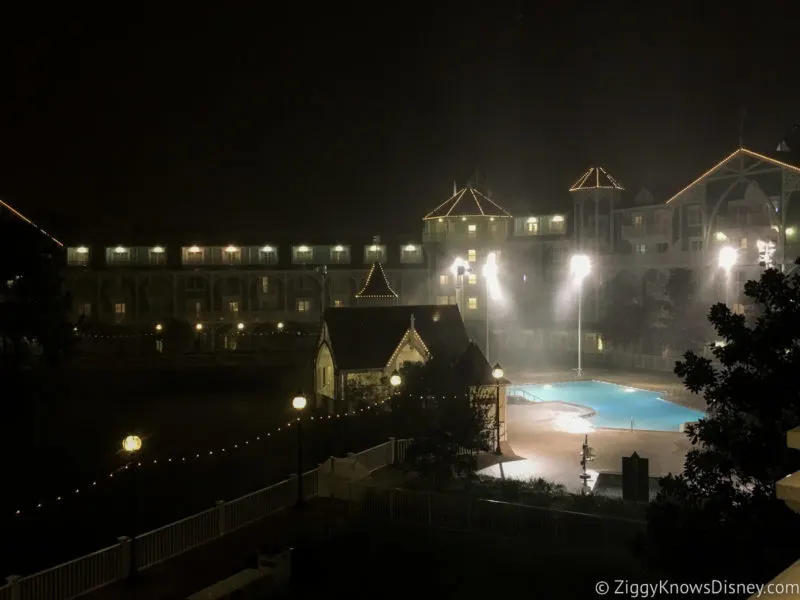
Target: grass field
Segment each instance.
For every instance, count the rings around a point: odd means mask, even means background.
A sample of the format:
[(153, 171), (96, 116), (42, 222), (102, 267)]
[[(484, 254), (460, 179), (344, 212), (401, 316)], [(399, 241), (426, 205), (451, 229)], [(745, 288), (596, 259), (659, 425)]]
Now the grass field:
[[(291, 367), (267, 367), (259, 365), (164, 369), (131, 368), (122, 364), (114, 368), (73, 370), (60, 381), (47, 382), (50, 395), (33, 408), (25, 422), (18, 422), (3, 439), (2, 466), (6, 482), (0, 508), (0, 575), (29, 573), (107, 546), (134, 529), (129, 470), (108, 474), (127, 462), (119, 449), (122, 437), (134, 430), (145, 439), (137, 483), (137, 530), (146, 531), (211, 507), (215, 500), (228, 500), (283, 479), (296, 469), (296, 436), (284, 426), (292, 416), (291, 397), (301, 389), (304, 370)], [(386, 438), (385, 416), (374, 411), (353, 417), (309, 422), (305, 429), (305, 470), (331, 455), (361, 450)]]

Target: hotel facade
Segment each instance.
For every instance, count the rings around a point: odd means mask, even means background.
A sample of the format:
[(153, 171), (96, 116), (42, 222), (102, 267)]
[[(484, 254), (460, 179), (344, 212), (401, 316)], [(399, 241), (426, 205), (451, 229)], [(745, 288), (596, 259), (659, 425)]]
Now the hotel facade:
[[(689, 268), (702, 285), (705, 300), (727, 299), (736, 311), (745, 311), (741, 285), (769, 265), (789, 269), (800, 252), (800, 164), (790, 152), (761, 153), (739, 147), (670, 197), (657, 198), (645, 189), (633, 194), (604, 167), (591, 167), (569, 188), (572, 204), (559, 213), (512, 214), (478, 185), (466, 184), (423, 217), (420, 235), (413, 239), (379, 236), (363, 239), (252, 240), (248, 245), (239, 240), (186, 240), (177, 245), (155, 239), (144, 245), (131, 245), (125, 240), (99, 246), (80, 239), (66, 245), (65, 287), (73, 296), (74, 320), (134, 335), (164, 333), (167, 327), (184, 327), (200, 338), (198, 347), (207, 350), (235, 350), (242, 335), (318, 326), (324, 307), (354, 306), (374, 263), (380, 263), (400, 305), (458, 304), (471, 336), (482, 345), (500, 337), (520, 348), (565, 348), (573, 346), (575, 313), (567, 289), (570, 255), (577, 253), (589, 254), (593, 266), (583, 290), (584, 349), (602, 349), (602, 343), (591, 327), (608, 310), (609, 288), (621, 282), (641, 296), (661, 297), (670, 269)], [(483, 267), (493, 252), (502, 296), (495, 300), (483, 274)], [(735, 249), (735, 261), (722, 275), (718, 258), (722, 247)], [(459, 258), (464, 269), (453, 268)]]

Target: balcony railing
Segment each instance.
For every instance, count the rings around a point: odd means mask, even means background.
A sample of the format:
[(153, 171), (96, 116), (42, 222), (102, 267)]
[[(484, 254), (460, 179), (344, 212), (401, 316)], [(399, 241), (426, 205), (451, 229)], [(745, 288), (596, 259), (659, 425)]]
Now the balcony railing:
[(762, 213), (749, 213), (745, 214), (722, 216), (717, 216), (717, 227), (722, 230), (731, 229), (740, 229), (758, 227), (770, 228), (772, 224), (768, 216)]

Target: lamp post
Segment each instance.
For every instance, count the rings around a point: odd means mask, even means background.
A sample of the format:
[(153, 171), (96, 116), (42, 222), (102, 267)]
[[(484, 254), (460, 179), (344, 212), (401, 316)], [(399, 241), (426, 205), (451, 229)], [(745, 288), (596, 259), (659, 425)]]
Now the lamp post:
[(129, 477), (129, 498), (130, 506), (129, 525), (131, 533), (130, 538), (130, 546), (128, 576), (129, 580), (134, 580), (137, 574), (136, 559), (136, 535), (138, 527), (138, 505), (137, 466), (135, 460), (142, 447), (142, 441), (140, 437), (136, 435), (128, 435), (122, 441), (122, 449), (128, 457), (130, 461), (129, 466), (131, 473)]
[(495, 453), (498, 455), (502, 454), (500, 443), (500, 380), (503, 378), (504, 372), (498, 361), (492, 369), (492, 375), (495, 380), (496, 384), (495, 413), (495, 430), (496, 444)]
[[(297, 491), (296, 506), (300, 507), (304, 503), (303, 482), (303, 447), (302, 424), (302, 419), (299, 415), (296, 422), (297, 434)], [(293, 408), (298, 411), (301, 415), (307, 404), (307, 400), (302, 392), (293, 397), (292, 404)]]
[(576, 372), (578, 377), (582, 376), (582, 288), (584, 279), (588, 276), (591, 271), (591, 262), (588, 255), (575, 255), (571, 258), (570, 265), (570, 271), (572, 276), (578, 287), (578, 319), (577, 324), (578, 346), (578, 364)]
[(454, 278), (456, 297), (456, 303), (462, 315), (464, 314), (463, 297), (463, 276), (470, 271), (471, 267), (469, 262), (459, 257), (456, 257), (451, 265), (450, 270)]
[(725, 304), (729, 306), (730, 287), (731, 272), (738, 260), (738, 253), (736, 249), (730, 246), (725, 246), (720, 249), (718, 257), (718, 265), (725, 273), (725, 291), (724, 295), (725, 299)]

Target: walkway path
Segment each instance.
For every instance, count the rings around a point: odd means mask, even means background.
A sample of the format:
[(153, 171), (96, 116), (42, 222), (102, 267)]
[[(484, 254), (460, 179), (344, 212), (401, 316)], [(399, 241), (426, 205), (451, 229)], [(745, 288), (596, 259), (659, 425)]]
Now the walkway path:
[(275, 514), (249, 527), (227, 534), (218, 540), (200, 547), (143, 571), (135, 585), (115, 584), (101, 589), (82, 597), (88, 600), (181, 600), (198, 591), (246, 568), (256, 568), (257, 555), (263, 551), (276, 553), (295, 545), (302, 540), (321, 535), (343, 523), (347, 516), (347, 504), (337, 500), (316, 498), (311, 500), (301, 509), (292, 509)]

